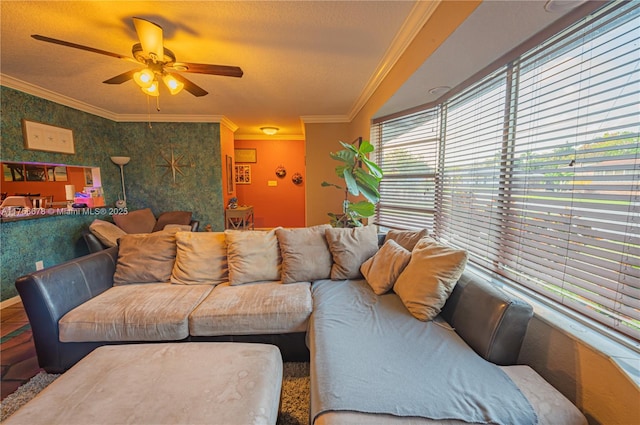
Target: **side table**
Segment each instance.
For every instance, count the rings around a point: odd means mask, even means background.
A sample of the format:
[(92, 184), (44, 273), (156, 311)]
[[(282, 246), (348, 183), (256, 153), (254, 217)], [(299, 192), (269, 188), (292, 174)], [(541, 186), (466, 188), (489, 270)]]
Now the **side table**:
[(240, 206), (234, 209), (225, 209), (225, 228), (230, 229), (243, 230), (254, 229), (254, 223), (253, 206)]

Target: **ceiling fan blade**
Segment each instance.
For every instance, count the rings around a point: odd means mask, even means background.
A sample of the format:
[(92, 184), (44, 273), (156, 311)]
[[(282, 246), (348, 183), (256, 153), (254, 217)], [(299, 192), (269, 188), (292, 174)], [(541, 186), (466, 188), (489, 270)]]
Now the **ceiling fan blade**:
[(64, 46), (78, 49), (109, 56), (120, 59), (131, 61), (135, 63), (139, 62), (130, 57), (86, 46), (74, 43), (52, 38), (36, 34), (30, 36), (37, 40), (47, 42)]
[(243, 72), (241, 68), (236, 66), (231, 66), (217, 65), (177, 62), (173, 64), (173, 68), (178, 71), (205, 74), (235, 77), (239, 78), (243, 76)]
[(164, 62), (163, 29), (158, 25), (145, 19), (134, 17), (133, 22), (143, 50), (149, 57), (155, 57), (157, 62)]
[(179, 81), (184, 84), (184, 89), (191, 93), (193, 95), (197, 97), (205, 96), (209, 93), (194, 83), (177, 73), (172, 73), (170, 74)]
[(132, 79), (134, 74), (138, 70), (134, 69), (118, 75), (107, 80), (103, 81), (103, 83), (108, 84), (121, 84)]

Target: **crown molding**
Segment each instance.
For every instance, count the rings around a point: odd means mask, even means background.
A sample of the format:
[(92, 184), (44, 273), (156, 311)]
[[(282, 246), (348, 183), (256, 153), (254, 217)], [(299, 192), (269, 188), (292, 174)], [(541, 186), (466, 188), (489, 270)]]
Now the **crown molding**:
[(306, 116), (301, 116), (300, 118), (303, 124), (320, 123), (349, 123), (353, 119), (346, 115), (308, 115)]
[(93, 106), (59, 94), (49, 90), (4, 74), (0, 74), (0, 84), (9, 88), (13, 89), (66, 106), (94, 115), (114, 121), (117, 121), (117, 115), (107, 110)]
[(162, 114), (153, 115), (143, 114), (117, 114), (107, 110), (90, 105), (32, 84), (23, 81), (7, 75), (0, 73), (0, 85), (13, 89), (47, 100), (81, 111), (107, 119), (116, 122), (166, 122), (219, 123), (228, 127), (234, 132), (238, 129), (237, 125), (223, 115), (196, 115)]
[(225, 126), (233, 132), (235, 133), (239, 127), (233, 122), (225, 116), (224, 115), (219, 119), (220, 124)]
[(394, 38), (378, 66), (376, 71), (369, 80), (358, 98), (354, 103), (348, 115), (349, 121), (353, 120), (389, 73), (405, 51), (439, 6), (442, 0), (434, 1), (417, 1), (400, 29)]
[(288, 141), (304, 141), (305, 139), (304, 135), (300, 134), (279, 134), (272, 136), (267, 136), (263, 134), (234, 134), (234, 140), (240, 140), (263, 141), (277, 140)]

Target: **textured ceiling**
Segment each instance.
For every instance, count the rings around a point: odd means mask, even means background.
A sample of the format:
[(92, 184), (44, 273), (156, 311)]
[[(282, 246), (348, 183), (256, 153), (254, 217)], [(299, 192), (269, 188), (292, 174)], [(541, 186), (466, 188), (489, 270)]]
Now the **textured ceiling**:
[[(280, 137), (302, 137), (301, 117), (340, 121), (353, 117), (385, 71), (428, 18), (438, 2), (424, 1), (119, 1), (3, 1), (1, 5), (0, 71), (3, 85), (20, 89), (118, 121), (190, 121), (215, 120), (223, 116), (238, 126), (237, 137), (257, 135), (262, 125), (281, 127)], [(455, 85), (558, 17), (543, 10), (545, 1), (523, 1), (515, 2), (485, 1), (451, 39), (435, 53), (436, 61), (427, 61), (423, 67), (379, 112), (386, 114), (427, 102), (427, 89), (442, 85)], [(163, 27), (165, 46), (174, 52), (178, 61), (240, 66), (245, 73), (241, 79), (197, 74), (182, 74), (209, 92), (207, 96), (196, 98), (185, 91), (175, 96), (161, 92), (158, 113), (155, 99), (149, 100), (132, 81), (117, 85), (106, 85), (101, 82), (136, 67), (132, 62), (34, 40), (29, 35), (38, 34), (129, 56), (133, 44), (138, 42), (132, 21), (133, 16), (147, 18)]]

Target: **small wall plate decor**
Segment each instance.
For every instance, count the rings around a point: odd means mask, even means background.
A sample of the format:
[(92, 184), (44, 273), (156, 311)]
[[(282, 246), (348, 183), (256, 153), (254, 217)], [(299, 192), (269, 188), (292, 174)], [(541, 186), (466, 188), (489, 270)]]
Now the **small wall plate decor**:
[(301, 185), (303, 182), (303, 178), (301, 174), (299, 173), (295, 173), (292, 177), (292, 182), (296, 185)]
[(278, 178), (283, 178), (285, 177), (287, 173), (285, 168), (281, 165), (276, 168), (275, 173)]
[(22, 122), (24, 142), (24, 147), (29, 150), (36, 150), (69, 154), (75, 154), (75, 151), (72, 130), (44, 124), (23, 119)]

